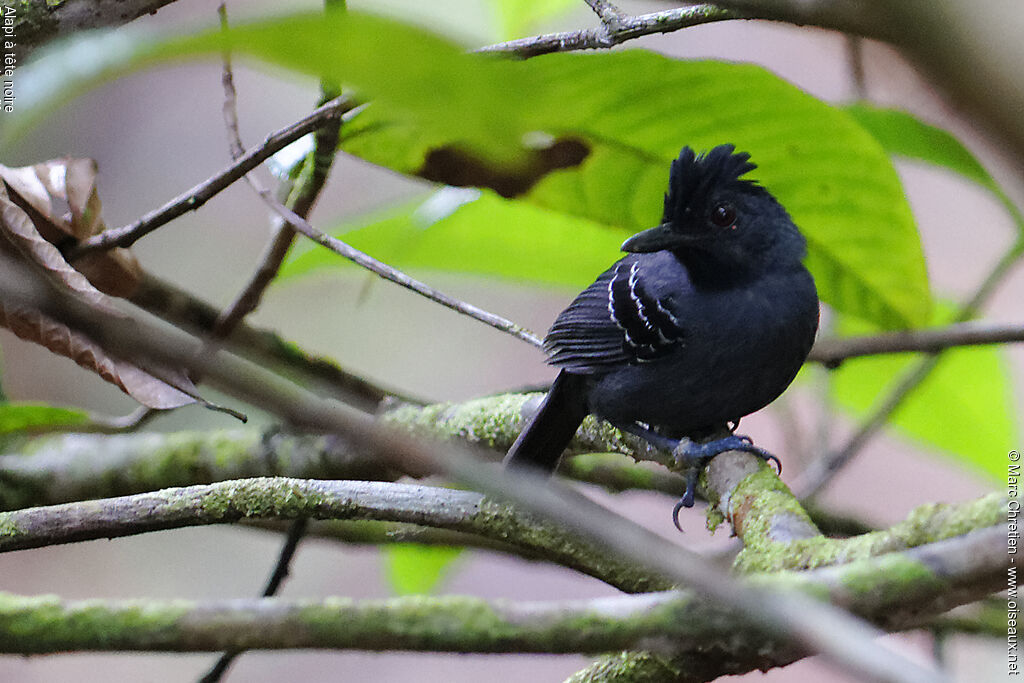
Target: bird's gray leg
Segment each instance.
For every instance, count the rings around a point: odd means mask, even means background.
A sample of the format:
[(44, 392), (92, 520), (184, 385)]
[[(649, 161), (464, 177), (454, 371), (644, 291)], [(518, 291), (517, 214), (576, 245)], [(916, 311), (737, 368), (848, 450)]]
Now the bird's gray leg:
[[(620, 430), (643, 439), (657, 448), (671, 452), (673, 457), (686, 479), (686, 490), (673, 509), (673, 523), (682, 532), (678, 520), (678, 514), (684, 507), (688, 508), (693, 506), (697, 483), (701, 469), (711, 458), (725, 451), (737, 450), (751, 453), (768, 462), (773, 462), (776, 466), (778, 473), (781, 474), (781, 463), (778, 458), (769, 452), (754, 445), (749, 437), (730, 433), (726, 436), (700, 442), (685, 437), (677, 439), (660, 434), (649, 428), (636, 422), (628, 423), (611, 423)], [(725, 431), (732, 432), (736, 428), (730, 429), (728, 424)]]

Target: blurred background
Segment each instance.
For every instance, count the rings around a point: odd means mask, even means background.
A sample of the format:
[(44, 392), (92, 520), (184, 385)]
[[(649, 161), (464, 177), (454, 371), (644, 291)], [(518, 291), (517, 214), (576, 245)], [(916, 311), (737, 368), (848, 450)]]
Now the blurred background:
[[(458, 400), (553, 379), (538, 350), (351, 268), (339, 274), (317, 275), (272, 288), (252, 320), (371, 379), (432, 400)], [(2, 162), (13, 167), (69, 155), (97, 159), (106, 224), (127, 224), (225, 166), (230, 159), (222, 114), (221, 64), (211, 61), (143, 71), (91, 92), (60, 109), (14, 147)], [(265, 531), (220, 527), (164, 532), (133, 538), (0, 555), (0, 589), (25, 595), (55, 593), (67, 599), (137, 597), (206, 599), (255, 596), (273, 566), (282, 539)], [(268, 235), (268, 213), (245, 183), (238, 183), (194, 214), (187, 215), (139, 242), (133, 250), (145, 268), (223, 307), (246, 281)], [(967, 295), (1012, 241), (1015, 228), (1003, 209), (984, 191), (949, 173), (900, 161), (898, 168), (919, 225), (934, 292), (957, 301)], [(321, 680), (326, 681), (557, 681), (590, 663), (588, 657), (298, 653), (246, 653), (225, 681)], [(847, 40), (835, 33), (762, 22), (727, 22), (629, 42), (627, 48), (646, 48), (677, 57), (757, 62), (823, 100), (842, 102), (858, 97)], [(1001, 485), (897, 434), (878, 437), (830, 484), (823, 501), (879, 526), (897, 522), (919, 503), (967, 501)], [(109, 415), (127, 414), (136, 405), (117, 390), (69, 362), (0, 330), (4, 389), (11, 399), (80, 406)], [(1002, 158), (889, 47), (862, 43), (865, 92), (870, 101), (907, 110), (953, 132), (978, 156), (1020, 206), (1023, 189)], [(615, 589), (570, 571), (472, 551), (456, 560), (438, 591), (508, 599), (559, 599), (611, 595)], [(213, 663), (215, 655), (69, 655), (31, 658), (0, 657), (0, 681), (193, 681)], [(282, 593), (284, 597), (386, 597), (393, 594), (377, 550), (304, 540)], [(241, 132), (247, 146), (310, 111), (319, 94), (315, 81), (254, 68), (243, 62), (234, 64)], [(431, 186), (342, 155), (311, 219), (319, 228), (428, 192)], [(414, 273), (442, 290), (542, 333), (576, 292), (430, 272)], [(350, 7), (398, 14), (475, 47), (500, 40), (494, 8), (486, 1), (421, 1), (349, 2)], [(702, 510), (684, 518), (685, 536), (672, 529), (669, 500), (655, 494), (593, 495), (676, 542), (702, 550), (728, 542), (703, 530)], [(784, 455), (787, 482), (801, 472), (800, 458), (787, 456), (782, 430), (788, 415), (808, 409), (815, 400), (807, 385), (793, 387), (781, 403), (744, 420), (744, 428), (759, 444)], [(958, 681), (1001, 680), (1005, 672), (1000, 644), (957, 636), (943, 653)], [(216, 24), (215, 2), (180, 0), (139, 22), (162, 29)], [(982, 317), (1004, 323), (1024, 317), (1024, 269), (1016, 270), (993, 298)], [(157, 419), (147, 428), (162, 430), (236, 428), (232, 419), (191, 406)], [(746, 677), (771, 681), (849, 681), (812, 658), (781, 670)], [(533, 33), (596, 26), (596, 17), (580, 2), (579, 7), (534, 28)], [(228, 7), (233, 20), (281, 11), (277, 3), (237, 0)], [(895, 648), (930, 658), (931, 638), (914, 634), (889, 638)], [(1024, 352), (1007, 347), (1008, 369), (1021, 400)], [(837, 445), (856, 423), (841, 417), (827, 440)], [(665, 8), (666, 4), (622, 2), (624, 10), (636, 13)]]

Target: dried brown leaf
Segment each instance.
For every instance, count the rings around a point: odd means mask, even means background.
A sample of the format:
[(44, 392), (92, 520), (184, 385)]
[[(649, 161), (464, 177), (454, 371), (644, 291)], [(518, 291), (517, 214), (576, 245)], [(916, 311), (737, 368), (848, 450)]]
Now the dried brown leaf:
[[(0, 165), (0, 176), (7, 191), (8, 198), (25, 212), (39, 238), (60, 248), (103, 231), (102, 206), (96, 187), (97, 169), (94, 160), (68, 158), (48, 161), (29, 167), (12, 168)], [(141, 280), (141, 269), (131, 253), (124, 248), (95, 253), (76, 262), (75, 266), (98, 289), (113, 296), (127, 298), (136, 290)], [(41, 265), (49, 269), (54, 263), (51, 258)]]
[(87, 336), (37, 311), (13, 306), (6, 306), (0, 303), (0, 325), (9, 329), (20, 338), (40, 344), (52, 352), (71, 359), (82, 367), (95, 373), (105, 380), (117, 386), (142, 404), (154, 409), (170, 409), (195, 402), (195, 387), (184, 377), (180, 389), (129, 363), (110, 356)]
[[(35, 310), (0, 303), (0, 326), (6, 327), (23, 339), (40, 344), (52, 352), (67, 357), (120, 388), (142, 404), (152, 408), (165, 409), (182, 406), (196, 401), (197, 391), (183, 372), (154, 367), (143, 369), (107, 353), (87, 335)], [(94, 286), (86, 276), (69, 265), (55, 246), (41, 236), (28, 212), (10, 198), (4, 186), (0, 185), (0, 249), (43, 270), (54, 284), (90, 306), (108, 313), (118, 314), (111, 300)], [(30, 202), (31, 210), (36, 206)]]
[(41, 266), (51, 278), (73, 292), (80, 298), (95, 306), (109, 307), (109, 302), (106, 296), (92, 285), (85, 275), (70, 266), (56, 247), (42, 237), (28, 214), (12, 201), (5, 192), (0, 192), (0, 233), (5, 236), (14, 253), (29, 261)]

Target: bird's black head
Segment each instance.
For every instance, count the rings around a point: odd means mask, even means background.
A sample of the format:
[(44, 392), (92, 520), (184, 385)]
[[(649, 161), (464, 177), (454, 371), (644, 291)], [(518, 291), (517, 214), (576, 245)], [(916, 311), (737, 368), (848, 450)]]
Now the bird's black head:
[(740, 177), (756, 168), (747, 153), (735, 152), (734, 145), (721, 145), (700, 156), (688, 147), (684, 147), (678, 159), (672, 162), (661, 225), (633, 236), (621, 246), (624, 251), (633, 252), (674, 251), (684, 262), (701, 270), (725, 268), (733, 272), (756, 272), (788, 262), (798, 263), (805, 253), (805, 241), (786, 211), (769, 192), (754, 181)]

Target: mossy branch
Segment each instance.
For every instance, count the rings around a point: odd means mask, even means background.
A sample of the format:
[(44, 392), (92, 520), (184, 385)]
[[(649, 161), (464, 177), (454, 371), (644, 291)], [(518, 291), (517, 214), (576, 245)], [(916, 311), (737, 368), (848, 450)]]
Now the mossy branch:
[[(304, 479), (343, 479), (394, 480), (400, 474), (382, 467), (379, 459), (339, 438), (272, 433), (262, 437), (251, 430), (225, 432), (161, 434), (71, 435), (38, 439), (25, 454), (0, 456), (0, 506), (9, 509), (135, 494), (154, 489), (268, 475)], [(788, 488), (759, 459), (734, 451), (713, 459), (701, 484), (713, 504), (712, 513), (726, 519), (745, 546), (735, 564), (743, 573), (813, 568), (912, 547), (994, 524), (1005, 517), (1006, 499), (993, 495), (961, 506), (929, 505), (918, 509), (904, 522), (892, 528), (846, 539), (823, 538)], [(486, 444), (498, 454), (510, 445), (538, 396), (510, 394), (453, 404), (422, 406), (401, 405), (385, 411), (380, 419), (390, 424), (434, 437)], [(627, 590), (651, 590), (653, 577), (627, 579), (593, 562), (594, 553), (562, 552), (556, 537), (536, 537), (530, 542), (510, 541), (503, 526), (472, 525), (464, 528), (435, 522), (424, 526), (474, 535), (470, 545), (497, 548), (548, 559), (599, 577)], [(620, 489), (632, 486), (678, 492), (682, 481), (672, 473), (629, 465), (620, 454), (572, 457), (562, 469), (577, 478)], [(596, 450), (632, 453), (634, 438), (590, 419), (571, 446), (571, 453)], [(228, 522), (243, 519), (281, 520), (295, 516), (274, 514), (174, 521), (175, 525)], [(389, 523), (416, 521), (392, 517), (320, 515), (332, 519), (385, 519)], [(194, 496), (221, 495), (220, 489), (194, 489)], [(269, 498), (272, 492), (253, 482), (250, 490)], [(119, 521), (130, 526), (134, 523), (128, 515)], [(653, 451), (643, 444), (641, 458)], [(351, 528), (334, 531), (351, 537)], [(358, 532), (365, 543), (367, 526)], [(436, 540), (450, 543), (450, 534)], [(306, 510), (298, 516), (318, 516)], [(534, 521), (522, 518), (527, 529)]]
[[(772, 635), (746, 625), (744, 616), (708, 603), (683, 590), (582, 601), (542, 603), (489, 602), (467, 597), (424, 597), (369, 601), (332, 598), (320, 601), (292, 601), (277, 599), (236, 600), (199, 603), (184, 601), (90, 601), (65, 603), (56, 598), (0, 595), (0, 652), (39, 653), (78, 650), (186, 651), (313, 648), (474, 652), (596, 652), (635, 647), (667, 654), (714, 651), (727, 657), (734, 672), (785, 663), (807, 654), (777, 641)], [(1005, 578), (1006, 554), (998, 539), (1005, 539), (1006, 527), (1002, 525), (904, 552), (808, 572), (756, 577), (753, 582), (770, 591), (798, 591), (835, 602), (889, 629), (907, 628), (956, 605), (969, 602), (999, 588)]]
[[(387, 469), (372, 453), (341, 438), (299, 436), (277, 433), (262, 436), (251, 430), (167, 433), (142, 433), (113, 435), (77, 434), (39, 437), (16, 452), (0, 455), (0, 510), (130, 494), (174, 486), (187, 486), (244, 477), (279, 476), (302, 478), (392, 480), (402, 473)], [(389, 425), (439, 439), (455, 439), (492, 448), (496, 458), (512, 444), (528, 415), (539, 403), (541, 394), (505, 394), (457, 403), (442, 403), (424, 406), (401, 403), (383, 407), (379, 420)], [(594, 482), (612, 490), (642, 488), (682, 493), (682, 479), (671, 473), (625, 466), (623, 455), (668, 464), (672, 458), (634, 437), (589, 417), (570, 447), (570, 453), (613, 453), (619, 456), (589, 456), (584, 459), (567, 459), (562, 471), (577, 480)]]
[(725, 519), (743, 543), (743, 549), (736, 558), (733, 568), (745, 573), (811, 569), (899, 551), (967, 533), (972, 530), (989, 527), (1007, 520), (1008, 497), (994, 492), (975, 501), (959, 504), (925, 504), (912, 511), (906, 520), (890, 528), (841, 539), (827, 538), (818, 531), (808, 514), (788, 488), (763, 461), (746, 453), (728, 452), (715, 458), (706, 469), (702, 483), (712, 505), (709, 515), (713, 523)]
[(668, 582), (583, 541), (569, 531), (469, 491), (387, 482), (306, 480), (282, 478), (252, 478), (112, 498), (24, 509), (0, 514), (0, 553), (88, 540), (134, 535), (159, 530), (251, 520), (290, 520), (302, 518), (342, 520), (368, 520), (407, 523), (477, 535), (500, 542), (592, 576), (630, 593), (670, 588)]
[(393, 480), (400, 475), (343, 438), (319, 435), (292, 435), (276, 432), (261, 434), (254, 430), (160, 433), (133, 433), (117, 435), (77, 434), (41, 437), (29, 443), (19, 452), (0, 455), (0, 510), (10, 510), (90, 499), (120, 496), (179, 486), (187, 486), (248, 477), (275, 476), (299, 478)]
[[(511, 502), (617, 555), (681, 584), (691, 585), (705, 598), (732, 609), (737, 616), (808, 652), (823, 652), (849, 669), (871, 678), (904, 682), (938, 680), (934, 672), (874, 644), (877, 632), (862, 625), (841, 609), (821, 604), (802, 593), (779, 594), (777, 586), (765, 587), (732, 579), (691, 551), (666, 543), (653, 533), (568, 488), (525, 473), (500, 471), (492, 465), (480, 462), (480, 449), (457, 443), (442, 446), (383, 425), (349, 406), (326, 400), (224, 350), (208, 358), (195, 355), (194, 341), (176, 332), (160, 329), (130, 315), (122, 318), (94, 309), (36, 281), (37, 275), (8, 258), (0, 272), (0, 288), (10, 300), (44, 311), (83, 329), (104, 348), (108, 346), (129, 359), (142, 356), (180, 364), (209, 378), (212, 384), (239, 399), (262, 407), (278, 417), (320, 432), (347, 435), (404, 470), (421, 469), (442, 472), (469, 487)], [(998, 559), (1005, 565), (1005, 554)]]

